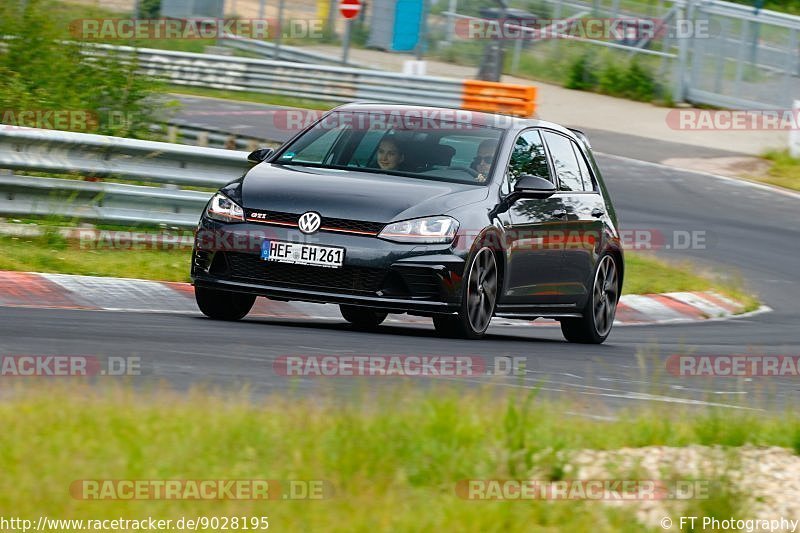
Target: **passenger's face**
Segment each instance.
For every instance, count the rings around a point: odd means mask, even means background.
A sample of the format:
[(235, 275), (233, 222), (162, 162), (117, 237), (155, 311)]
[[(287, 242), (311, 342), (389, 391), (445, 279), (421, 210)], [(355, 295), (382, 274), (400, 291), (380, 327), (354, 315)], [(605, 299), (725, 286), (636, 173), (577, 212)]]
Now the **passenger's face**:
[(392, 170), (397, 169), (399, 165), (403, 162), (404, 158), (403, 154), (398, 149), (397, 145), (392, 142), (381, 142), (377, 152), (377, 159), (379, 167), (384, 170)]
[(488, 176), (491, 166), (495, 149), (493, 146), (480, 147), (477, 156), (477, 163), (476, 168), (477, 172), (485, 176)]

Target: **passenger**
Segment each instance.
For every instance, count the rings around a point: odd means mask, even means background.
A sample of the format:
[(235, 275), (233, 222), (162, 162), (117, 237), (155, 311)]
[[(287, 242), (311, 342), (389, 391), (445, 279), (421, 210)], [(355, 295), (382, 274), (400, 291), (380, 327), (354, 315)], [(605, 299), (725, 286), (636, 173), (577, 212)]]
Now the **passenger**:
[(491, 139), (486, 139), (480, 143), (475, 157), (470, 168), (479, 173), (475, 180), (482, 183), (488, 179), (494, 156), (498, 146), (498, 141)]
[(398, 170), (399, 166), (405, 161), (405, 155), (398, 141), (391, 138), (384, 138), (380, 143), (377, 152), (377, 162), (381, 170)]

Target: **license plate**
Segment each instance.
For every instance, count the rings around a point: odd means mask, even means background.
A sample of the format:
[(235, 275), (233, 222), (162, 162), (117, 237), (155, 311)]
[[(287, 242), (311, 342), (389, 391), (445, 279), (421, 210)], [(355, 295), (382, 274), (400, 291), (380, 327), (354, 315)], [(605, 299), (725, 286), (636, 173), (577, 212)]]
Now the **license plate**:
[(279, 241), (264, 240), (261, 247), (261, 260), (317, 266), (331, 268), (338, 268), (342, 266), (345, 254), (345, 248)]

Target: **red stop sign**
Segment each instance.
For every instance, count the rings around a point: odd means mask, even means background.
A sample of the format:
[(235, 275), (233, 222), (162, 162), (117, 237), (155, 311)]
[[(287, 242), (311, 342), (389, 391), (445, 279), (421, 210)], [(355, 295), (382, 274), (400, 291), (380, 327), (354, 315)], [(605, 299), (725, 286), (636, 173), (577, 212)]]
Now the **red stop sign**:
[(339, 10), (343, 17), (347, 19), (351, 19), (356, 17), (360, 12), (362, 8), (360, 0), (340, 0), (339, 5)]

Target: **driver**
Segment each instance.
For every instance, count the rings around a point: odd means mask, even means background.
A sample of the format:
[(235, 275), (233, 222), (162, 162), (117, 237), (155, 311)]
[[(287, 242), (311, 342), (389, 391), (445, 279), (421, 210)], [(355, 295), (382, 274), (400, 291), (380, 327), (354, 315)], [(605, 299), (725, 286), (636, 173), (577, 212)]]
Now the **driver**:
[(491, 139), (486, 139), (480, 143), (475, 157), (470, 167), (478, 173), (476, 180), (481, 183), (485, 182), (488, 178), (496, 149), (497, 151), (498, 141)]
[(397, 140), (390, 138), (384, 138), (379, 144), (377, 152), (377, 163), (381, 170), (397, 170), (399, 166), (404, 162), (405, 156), (401, 147)]

